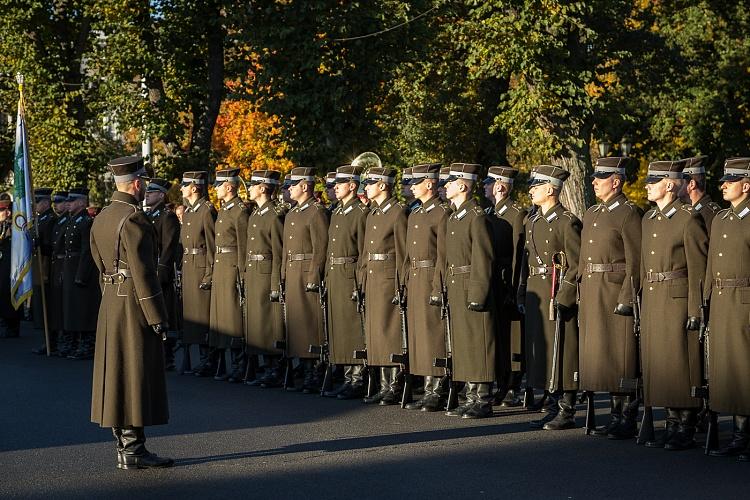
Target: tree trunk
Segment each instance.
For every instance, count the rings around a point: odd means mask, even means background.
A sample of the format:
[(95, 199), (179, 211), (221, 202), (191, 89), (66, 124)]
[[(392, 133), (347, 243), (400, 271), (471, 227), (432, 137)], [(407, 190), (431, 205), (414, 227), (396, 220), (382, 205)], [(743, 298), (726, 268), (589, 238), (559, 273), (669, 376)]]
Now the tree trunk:
[[(563, 205), (581, 219), (586, 210), (594, 201), (594, 197), (593, 190), (589, 176), (592, 170), (591, 165), (591, 159), (588, 151), (588, 147), (580, 148), (569, 147), (565, 156), (556, 157), (553, 161), (554, 164), (563, 168), (570, 172), (570, 176), (564, 184), (564, 188), (561, 194), (560, 200)], [(583, 136), (588, 138), (588, 133)]]

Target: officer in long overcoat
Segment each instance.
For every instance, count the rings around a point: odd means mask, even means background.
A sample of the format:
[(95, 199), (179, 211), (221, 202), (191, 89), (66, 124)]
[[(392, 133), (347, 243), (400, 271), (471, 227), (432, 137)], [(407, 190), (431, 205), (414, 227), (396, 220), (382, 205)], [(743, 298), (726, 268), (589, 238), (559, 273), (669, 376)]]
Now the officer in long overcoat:
[(144, 426), (167, 424), (169, 416), (164, 366), (163, 339), (166, 334), (168, 317), (157, 273), (157, 246), (155, 229), (140, 207), (146, 189), (145, 171), (141, 157), (125, 157), (112, 160), (109, 164), (117, 187), (110, 204), (94, 220), (90, 233), (91, 256), (102, 279), (102, 300), (98, 315), (92, 389), (91, 421), (103, 427), (111, 427), (116, 441), (118, 469), (170, 467), (174, 461), (151, 454), (145, 446)]
[(732, 440), (724, 446), (710, 452), (711, 456), (726, 456), (739, 455), (739, 461), (750, 462), (750, 349), (750, 157), (728, 159), (725, 164), (721, 187), (724, 200), (730, 203), (731, 207), (718, 213), (713, 222), (705, 285), (706, 295), (710, 301), (708, 378), (710, 386), (710, 405), (712, 410), (734, 416)]
[(96, 317), (101, 297), (96, 268), (92, 259), (89, 243), (92, 220), (86, 209), (88, 202), (88, 188), (71, 188), (68, 193), (70, 201), (70, 218), (64, 230), (64, 235), (63, 296), (63, 329), (77, 336), (78, 340), (77, 350), (68, 357), (75, 359), (90, 359), (94, 353), (94, 342), (96, 326)]
[(66, 357), (74, 352), (73, 336), (64, 331), (63, 324), (63, 281), (65, 254), (64, 244), (65, 228), (69, 220), (70, 215), (68, 209), (68, 191), (57, 191), (53, 196), (53, 207), (57, 215), (57, 219), (52, 229), (51, 239), (50, 280), (50, 292), (48, 298), (48, 327), (51, 332), (55, 332), (57, 336), (57, 356)]
[(493, 166), (488, 169), (488, 174), (484, 181), (485, 189), (491, 190), (493, 205), (488, 215), (493, 227), (495, 252), (496, 298), (499, 313), (496, 318), (497, 332), (496, 351), (498, 355), (496, 370), (498, 389), (494, 399), (500, 402), (501, 407), (516, 407), (522, 404), (519, 394), (521, 381), (524, 373), (523, 361), (523, 316), (518, 312), (516, 303), (523, 259), (523, 253), (525, 237), (524, 228), (527, 211), (518, 203), (511, 200), (510, 196), (518, 170), (507, 166)]
[(468, 418), (484, 418), (492, 415), (492, 387), (496, 374), (496, 310), (493, 267), (495, 260), (492, 226), (484, 211), (472, 197), (472, 192), (482, 166), (474, 164), (455, 163), (450, 166), (450, 171), (446, 186), (446, 196), (450, 200), (453, 210), (446, 223), (445, 237), (442, 244), (445, 257), (444, 277), (450, 311), (452, 351), (452, 374), (455, 381), (466, 382), (466, 402), (454, 409), (448, 411), (447, 415)]
[(197, 376), (206, 376), (215, 373), (216, 368), (209, 359), (209, 349), (208, 340), (210, 325), (211, 292), (215, 246), (215, 222), (217, 215), (215, 207), (207, 198), (208, 171), (190, 171), (183, 174), (181, 185), (181, 193), (187, 204), (183, 215), (180, 236), (182, 251), (182, 299), (183, 343), (188, 353), (192, 344), (199, 344), (199, 363), (192, 372)]
[(169, 316), (169, 331), (175, 333), (168, 338), (164, 345), (165, 353), (165, 366), (167, 371), (174, 370), (174, 354), (177, 332), (181, 327), (178, 323), (178, 309), (183, 306), (179, 303), (175, 287), (175, 278), (181, 262), (180, 223), (176, 215), (166, 208), (167, 195), (172, 183), (165, 179), (151, 178), (148, 184), (145, 197), (145, 210), (156, 230), (159, 256), (157, 262), (157, 270), (160, 282)]
[(409, 370), (411, 374), (424, 376), (424, 394), (422, 398), (406, 405), (406, 409), (417, 409), (431, 412), (443, 409), (446, 405), (444, 386), (441, 382), (444, 370), (433, 366), (435, 358), (446, 358), (445, 326), (440, 309), (430, 304), (430, 297), (440, 296), (440, 290), (435, 287), (435, 271), (437, 263), (445, 259), (438, 256), (438, 249), (444, 251), (445, 245), (438, 241), (438, 234), (446, 234), (441, 229), (445, 226), (451, 211), (441, 203), (437, 193), (439, 178), (440, 164), (419, 164), (411, 168), (410, 188), (417, 202), (409, 215), (406, 237), (406, 260), (401, 275), (405, 277), (406, 283), (408, 310), (407, 318)]
[(645, 213), (642, 224), (641, 269), (642, 297), (642, 318), (641, 322), (644, 396), (646, 406), (664, 406), (667, 412), (666, 431), (653, 441), (647, 442), (645, 446), (681, 450), (693, 447), (697, 413), (701, 400), (691, 397), (691, 387), (700, 385), (700, 355), (698, 337), (700, 310), (700, 283), (704, 280), (708, 247), (708, 238), (704, 221), (699, 212), (681, 201), (678, 194), (682, 188), (684, 161), (659, 161), (650, 163), (647, 180), (648, 199), (657, 206)]
[[(45, 325), (44, 314), (48, 315), (50, 288), (50, 271), (52, 248), (52, 234), (58, 217), (52, 207), (51, 199), (53, 190), (49, 188), (39, 188), (34, 190), (36, 215), (33, 233), (35, 244), (35, 252), (32, 264), (32, 273), (34, 285), (34, 291), (32, 297), (32, 309), (35, 329), (43, 329)], [(49, 329), (50, 355), (57, 355), (57, 333)], [(38, 354), (46, 354), (46, 344), (33, 351)], [(43, 307), (42, 292), (44, 296), (45, 307)]]
[[(289, 195), (296, 204), (286, 215), (284, 223), (281, 278), (285, 286), (285, 297), (287, 305), (286, 346), (286, 356), (300, 358), (304, 371), (304, 380), (300, 390), (305, 393), (319, 393), (320, 384), (315, 367), (315, 354), (310, 353), (310, 346), (319, 346), (323, 344), (322, 310), (320, 303), (320, 288), (325, 270), (327, 240), (328, 236), (328, 217), (326, 208), (315, 200), (314, 193), (315, 177), (313, 167), (297, 167), (291, 170), (290, 178)], [(298, 390), (292, 386), (288, 390)]]
[(364, 245), (366, 221), (370, 209), (361, 202), (357, 195), (363, 171), (362, 167), (343, 165), (335, 171), (334, 188), (338, 202), (332, 213), (328, 234), (326, 272), (325, 280), (328, 290), (328, 308), (330, 337), (329, 346), (331, 363), (344, 366), (344, 383), (334, 390), (326, 392), (326, 396), (347, 399), (362, 398), (365, 394), (363, 375), (364, 367), (362, 361), (354, 358), (354, 351), (365, 349), (362, 310), (362, 298), (358, 291), (361, 278), (357, 275)]
[(575, 397), (578, 387), (578, 353), (577, 292), (581, 221), (559, 203), (559, 196), (569, 172), (557, 166), (541, 165), (533, 168), (530, 186), (531, 202), (539, 208), (526, 225), (525, 255), (518, 304), (525, 311), (527, 380), (530, 387), (543, 388), (550, 394), (553, 402), (557, 399), (557, 405), (552, 405), (544, 418), (532, 422), (532, 426), (552, 431), (575, 427)]
[[(247, 224), (249, 212), (239, 195), (239, 187), (242, 182), (238, 169), (217, 170), (214, 184), (217, 196), (221, 203), (215, 226), (215, 247), (211, 291), (210, 334), (209, 343), (214, 350), (211, 355), (212, 364), (216, 366), (215, 380), (225, 380), (235, 383), (243, 382), (245, 367), (244, 341), (245, 333), (243, 322), (242, 296), (244, 269), (246, 258)], [(230, 349), (231, 371), (226, 370), (225, 349)]]
[(395, 299), (405, 279), (400, 275), (406, 258), (405, 243), (407, 223), (407, 208), (396, 199), (393, 193), (396, 169), (381, 167), (371, 167), (367, 172), (364, 182), (366, 195), (370, 202), (370, 212), (367, 217), (362, 258), (359, 263), (361, 280), (360, 285), (365, 298), (365, 334), (368, 365), (380, 368), (380, 390), (372, 396), (362, 399), (365, 404), (395, 404), (400, 400), (401, 382), (398, 376), (399, 370), (390, 359), (392, 354), (401, 352), (402, 341), (399, 305)]
[(598, 158), (592, 178), (594, 192), (601, 202), (588, 209), (584, 216), (579, 267), (581, 277), (579, 314), (580, 342), (580, 368), (581, 388), (586, 391), (605, 391), (611, 394), (610, 417), (608, 424), (594, 430), (594, 435), (625, 439), (635, 435), (638, 404), (634, 394), (620, 388), (622, 379), (637, 379), (636, 365), (637, 349), (633, 323), (634, 295), (640, 288), (640, 256), (642, 211), (622, 193), (629, 158), (623, 157)]
[(284, 332), (281, 306), (277, 300), (279, 295), (281, 275), (283, 239), (284, 211), (274, 200), (274, 194), (280, 183), (281, 172), (271, 170), (257, 170), (252, 173), (248, 186), (248, 199), (256, 205), (248, 220), (248, 228), (246, 237), (245, 290), (246, 303), (245, 334), (246, 348), (251, 355), (263, 354), (265, 361), (265, 371), (263, 377), (245, 381), (248, 385), (268, 388), (281, 386), (281, 379), (279, 362), (283, 352), (276, 348), (276, 342), (284, 339)]

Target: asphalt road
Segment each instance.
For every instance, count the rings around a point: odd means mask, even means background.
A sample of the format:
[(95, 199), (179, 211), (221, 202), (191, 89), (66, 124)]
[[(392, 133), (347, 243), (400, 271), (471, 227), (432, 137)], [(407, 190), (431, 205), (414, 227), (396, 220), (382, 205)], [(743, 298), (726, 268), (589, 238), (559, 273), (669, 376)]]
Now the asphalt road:
[[(278, 390), (265, 390), (188, 376), (168, 375), (171, 424), (147, 429), (149, 450), (177, 459), (174, 469), (126, 471), (115, 469), (115, 452), (111, 432), (89, 422), (92, 363), (30, 355), (42, 337), (27, 330), (20, 339), (0, 339), (0, 498), (229, 498), (502, 498), (702, 498), (746, 498), (750, 465), (704, 456), (701, 449), (679, 452), (646, 449), (629, 443), (584, 436), (582, 429), (555, 432), (532, 430), (527, 423), (540, 415), (496, 409), (494, 418), (474, 421), (404, 410), (397, 407), (370, 407), (355, 401), (340, 401)], [(722, 440), (728, 439), (729, 421), (722, 418)], [(604, 421), (607, 402), (598, 401), (600, 420)], [(583, 407), (579, 407), (579, 422), (583, 424)]]

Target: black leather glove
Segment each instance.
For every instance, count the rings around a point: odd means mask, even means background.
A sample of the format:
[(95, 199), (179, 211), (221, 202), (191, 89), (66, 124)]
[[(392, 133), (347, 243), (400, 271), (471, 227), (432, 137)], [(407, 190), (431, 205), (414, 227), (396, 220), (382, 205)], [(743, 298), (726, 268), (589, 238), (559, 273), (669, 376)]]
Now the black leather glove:
[(314, 283), (307, 283), (305, 286), (305, 291), (308, 292), (319, 292), (320, 288), (318, 284)]
[(525, 304), (517, 304), (517, 308), (518, 312), (522, 315), (525, 315), (526, 311), (525, 306)]
[(686, 329), (689, 331), (696, 331), (700, 329), (700, 319), (692, 316), (687, 319), (686, 325)]
[(78, 288), (83, 288), (87, 286), (86, 283), (80, 280), (75, 280), (74, 282), (75, 286), (80, 287)]
[(167, 325), (164, 323), (157, 323), (159, 324), (152, 325), (151, 324), (152, 328), (156, 334), (161, 336), (163, 340), (166, 340)]
[(211, 286), (211, 282), (202, 281), (199, 285), (199, 288), (202, 290), (210, 290), (212, 285)]
[(614, 314), (625, 316), (633, 316), (634, 314), (634, 310), (632, 306), (624, 304), (617, 304), (617, 305), (614, 311)]
[(467, 306), (467, 307), (470, 311), (479, 312), (483, 312), (484, 310), (484, 304), (480, 304), (475, 302), (469, 302)]
[(271, 291), (269, 295), (269, 298), (270, 302), (279, 302), (280, 300), (280, 292), (278, 291)]
[(443, 304), (442, 297), (438, 295), (430, 295), (429, 300), (429, 304), (435, 306), (442, 307)]

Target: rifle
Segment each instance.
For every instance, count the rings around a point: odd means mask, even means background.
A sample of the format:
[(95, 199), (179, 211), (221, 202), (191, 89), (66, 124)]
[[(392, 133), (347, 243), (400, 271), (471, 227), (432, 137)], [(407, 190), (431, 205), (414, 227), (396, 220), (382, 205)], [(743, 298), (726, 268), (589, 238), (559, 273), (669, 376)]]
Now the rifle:
[(706, 434), (705, 449), (705, 454), (707, 455), (718, 446), (718, 415), (710, 409), (709, 398), (710, 394), (709, 387), (709, 354), (710, 354), (708, 321), (709, 315), (709, 305), (704, 293), (703, 284), (702, 279), (699, 284), (700, 288), (700, 299), (701, 303), (700, 310), (701, 318), (699, 333), (699, 340), (701, 351), (700, 361), (701, 381), (701, 387), (691, 387), (691, 396), (703, 399), (704, 407), (704, 411), (708, 416), (708, 425)]
[(452, 410), (458, 406), (458, 392), (453, 381), (452, 368), (452, 342), (451, 319), (447, 289), (441, 278), (441, 306), (440, 316), (444, 323), (444, 327), (446, 350), (446, 358), (435, 358), (432, 366), (445, 369), (445, 374), (449, 384), (449, 390), (446, 407), (446, 410)]
[[(641, 307), (638, 292), (635, 287), (633, 278), (631, 275), (631, 290), (634, 322), (633, 329), (636, 342), (636, 379), (628, 379), (622, 378), (620, 382), (620, 388), (627, 392), (636, 392), (636, 405), (639, 405), (641, 401), (645, 401), (644, 394), (643, 377), (642, 347), (640, 326), (641, 316)], [(641, 425), (636, 442), (638, 444), (644, 444), (648, 441), (653, 441), (655, 434), (653, 420), (653, 408), (645, 405)]]
[(320, 362), (325, 368), (324, 378), (319, 395), (324, 396), (325, 392), (331, 390), (332, 382), (332, 377), (331, 368), (329, 360), (330, 356), (329, 347), (329, 331), (327, 315), (327, 295), (328, 291), (322, 279), (319, 285), (319, 302), (322, 312), (324, 340), (322, 345), (309, 345), (308, 352), (319, 355)]
[(363, 364), (364, 370), (368, 375), (368, 380), (367, 397), (371, 397), (374, 393), (374, 381), (371, 371), (367, 365), (367, 357), (366, 342), (365, 325), (364, 321), (365, 317), (365, 305), (362, 291), (358, 282), (356, 268), (353, 276), (355, 285), (354, 294), (356, 305), (356, 309), (359, 314), (360, 324), (360, 331), (362, 340), (362, 344), (366, 348), (359, 350), (355, 350), (353, 354), (353, 359), (362, 360)]
[(191, 369), (190, 346), (184, 343), (183, 316), (182, 304), (183, 296), (182, 272), (178, 268), (176, 263), (173, 263), (173, 270), (174, 274), (173, 285), (174, 292), (175, 328), (178, 333), (178, 338), (181, 342), (181, 346), (183, 349), (183, 360), (178, 374), (192, 373)]
[(559, 310), (554, 304), (555, 299), (559, 290), (561, 282), (567, 269), (567, 259), (565, 253), (561, 251), (553, 254), (552, 259), (552, 276), (550, 306), (550, 320), (555, 320), (555, 331), (553, 344), (552, 367), (548, 391), (552, 393), (556, 392), (560, 384), (559, 379), (559, 373), (562, 363), (560, 359), (561, 355), (560, 350), (562, 331), (562, 316)]
[(240, 307), (243, 307), (245, 303), (244, 285), (242, 277), (241, 277), (239, 268), (237, 268), (236, 272), (235, 285), (238, 295)]
[(292, 362), (288, 356), (288, 348), (287, 305), (285, 298), (285, 283), (282, 279), (279, 283), (279, 302), (282, 307), (282, 322), (284, 339), (275, 342), (274, 347), (283, 351), (283, 357), (286, 363), (283, 387), (286, 389), (293, 386)]
[(410, 402), (412, 398), (412, 377), (409, 371), (408, 338), (406, 311), (406, 302), (405, 287), (400, 283), (397, 270), (396, 275), (397, 284), (396, 293), (396, 297), (399, 310), (401, 326), (401, 354), (393, 353), (390, 356), (390, 362), (400, 364), (401, 369), (401, 373), (404, 377), (404, 385), (401, 402), (401, 408), (405, 408), (406, 404)]

